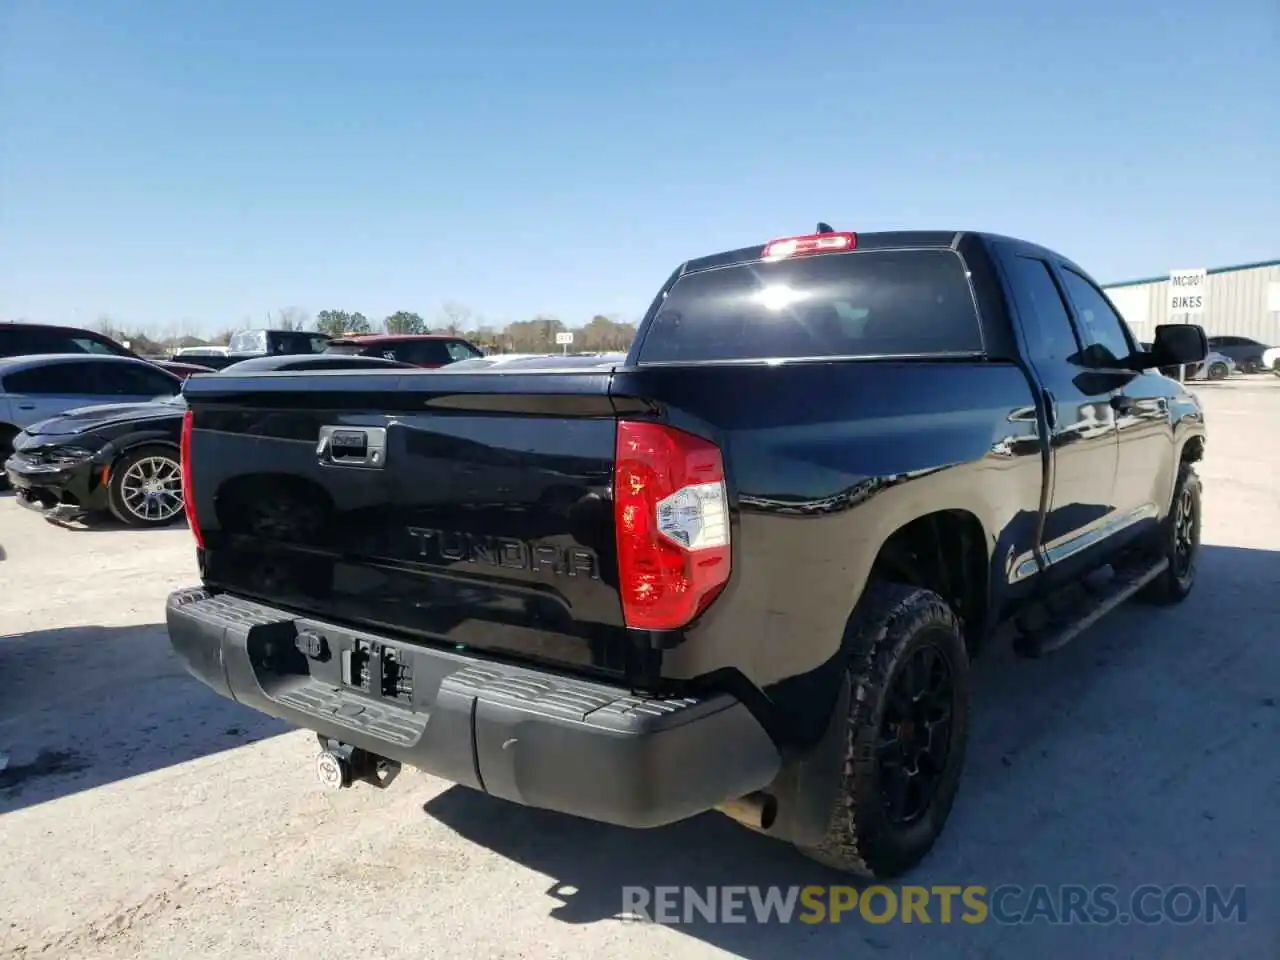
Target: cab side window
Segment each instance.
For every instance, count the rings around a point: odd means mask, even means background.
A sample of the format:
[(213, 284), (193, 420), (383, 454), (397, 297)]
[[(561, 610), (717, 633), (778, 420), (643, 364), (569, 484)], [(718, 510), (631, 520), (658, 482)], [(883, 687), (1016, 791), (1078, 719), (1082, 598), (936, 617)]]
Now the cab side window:
[(1068, 267), (1063, 267), (1060, 273), (1087, 341), (1083, 358), (1087, 366), (1098, 368), (1125, 368), (1133, 353), (1133, 348), (1123, 322), (1097, 287), (1085, 277)]
[(1079, 362), (1080, 346), (1068, 310), (1048, 264), (1039, 258), (1018, 255), (1009, 258), (1008, 265), (1016, 305), (1031, 359)]
[(443, 342), (438, 340), (420, 340), (408, 342), (397, 348), (397, 359), (416, 365), (429, 364), (436, 364), (445, 365), (451, 362), (452, 358), (449, 351)]
[(447, 341), (447, 348), (450, 359), (455, 362), (474, 358), (482, 355), (469, 344), (464, 341)]

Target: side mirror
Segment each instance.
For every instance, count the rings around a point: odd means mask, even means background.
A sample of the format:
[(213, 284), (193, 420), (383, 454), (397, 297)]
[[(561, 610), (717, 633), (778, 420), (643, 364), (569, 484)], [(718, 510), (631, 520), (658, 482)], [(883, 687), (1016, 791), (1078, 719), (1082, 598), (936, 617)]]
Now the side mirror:
[(1151, 350), (1144, 355), (1144, 367), (1173, 367), (1185, 364), (1189, 365), (1199, 363), (1205, 359), (1209, 352), (1206, 334), (1201, 326), (1193, 324), (1167, 324), (1157, 326)]

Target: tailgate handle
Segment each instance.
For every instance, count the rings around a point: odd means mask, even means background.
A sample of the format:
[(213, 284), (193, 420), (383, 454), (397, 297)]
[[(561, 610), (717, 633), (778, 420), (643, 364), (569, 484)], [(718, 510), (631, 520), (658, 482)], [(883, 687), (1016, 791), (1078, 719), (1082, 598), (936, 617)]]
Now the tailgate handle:
[(324, 426), (320, 428), (316, 454), (321, 463), (336, 466), (348, 466), (370, 468), (380, 468), (385, 464), (386, 450), (386, 428), (369, 427)]

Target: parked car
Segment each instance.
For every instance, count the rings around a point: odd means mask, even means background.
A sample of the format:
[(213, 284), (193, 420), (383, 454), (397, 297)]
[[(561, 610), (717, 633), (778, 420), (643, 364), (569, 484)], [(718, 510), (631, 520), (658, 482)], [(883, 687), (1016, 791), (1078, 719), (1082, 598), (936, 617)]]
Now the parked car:
[(473, 344), (463, 338), (445, 334), (366, 334), (337, 337), (328, 341), (326, 352), (347, 355), (379, 356), (431, 369), (446, 366), (458, 361), (483, 357), (482, 352)]
[(1194, 366), (1188, 374), (1188, 379), (1205, 379), (1215, 381), (1227, 379), (1236, 369), (1235, 363), (1228, 355), (1215, 351), (1211, 351), (1202, 363)]
[(516, 361), (544, 358), (549, 355), (543, 354), (512, 353), (508, 354), (489, 354), (460, 360), (448, 365), (451, 371), (483, 369), (498, 366), (504, 366)]
[(216, 352), (204, 352), (197, 350), (180, 355), (176, 354), (171, 358), (171, 362), (182, 362), (197, 363), (206, 368), (205, 372), (220, 370), (246, 356), (258, 356), (256, 355), (246, 355), (239, 357), (228, 354), (225, 350)]
[[(1206, 379), (1216, 381), (1226, 379), (1235, 372), (1235, 365), (1231, 358), (1221, 353), (1211, 352), (1199, 363), (1186, 365), (1181, 374), (1187, 380)], [(1176, 379), (1181, 375), (1179, 367), (1167, 367), (1160, 370), (1163, 375)], [(1140, 343), (1142, 349), (1149, 352), (1153, 349), (1151, 342)]]
[[(111, 338), (97, 332), (68, 326), (3, 321), (0, 325), (0, 358), (67, 353), (85, 353), (145, 359)], [(171, 373), (184, 378), (194, 373), (209, 372), (210, 367), (189, 361), (146, 360)]]
[[(129, 526), (161, 526), (178, 520), (182, 513), (182, 489), (178, 450), (182, 419), (187, 406), (181, 394), (176, 394), (145, 402), (101, 404), (73, 409), (29, 425), (13, 439), (13, 453), (3, 465), (24, 506), (64, 517), (108, 511)], [(218, 375), (267, 371), (357, 369), (361, 370), (416, 369), (408, 365), (376, 358), (287, 355), (246, 359)], [(9, 379), (0, 366), (0, 383)]]
[(0, 463), (11, 454), (13, 440), (24, 428), (78, 407), (109, 402), (142, 402), (179, 393), (182, 383), (180, 378), (141, 359), (94, 353), (21, 356), (0, 359)]
[(271, 329), (252, 329), (238, 332), (231, 336), (227, 349), (227, 355), (242, 359), (247, 357), (290, 354), (316, 354), (324, 352), (329, 339), (325, 334), (313, 332)]
[(485, 369), (509, 370), (538, 369), (563, 369), (583, 367), (606, 366), (626, 361), (626, 353), (566, 355), (556, 354), (517, 354), (493, 355), (459, 361), (448, 366), (444, 372), (457, 373)]
[(227, 346), (203, 345), (201, 346), (182, 348), (176, 351), (168, 358), (170, 362), (194, 363), (213, 370), (218, 370), (236, 361), (236, 358), (230, 355)]
[(355, 370), (418, 369), (415, 365), (379, 357), (320, 354), (316, 355), (284, 355), (257, 357), (237, 361), (220, 370), (224, 374), (234, 374), (307, 370)]
[(1264, 369), (1263, 356), (1270, 346), (1250, 338), (1238, 336), (1213, 336), (1208, 339), (1209, 350), (1228, 356), (1245, 375), (1260, 372)]
[(1266, 350), (1262, 356), (1262, 367), (1280, 376), (1280, 347), (1273, 347)]
[(1205, 335), (1197, 325), (1158, 326), (1151, 355), (1140, 352), (1095, 280), (1063, 256), (1028, 242), (970, 232), (839, 233), (821, 225), (818, 232), (696, 258), (677, 268), (656, 295), (623, 365), (388, 378), (384, 388), (317, 375), (191, 378), (183, 429), (187, 503), (203, 584), (171, 595), (166, 614), (171, 644), (193, 674), (226, 698), (318, 733), (317, 775), (329, 787), (386, 782), (404, 763), (513, 802), (630, 827), (651, 828), (717, 809), (838, 869), (888, 878), (915, 866), (936, 843), (958, 791), (970, 722), (970, 658), (1012, 626), (1019, 654), (1043, 657), (1137, 593), (1172, 605), (1195, 585), (1205, 420), (1197, 397), (1153, 368), (1204, 360)]

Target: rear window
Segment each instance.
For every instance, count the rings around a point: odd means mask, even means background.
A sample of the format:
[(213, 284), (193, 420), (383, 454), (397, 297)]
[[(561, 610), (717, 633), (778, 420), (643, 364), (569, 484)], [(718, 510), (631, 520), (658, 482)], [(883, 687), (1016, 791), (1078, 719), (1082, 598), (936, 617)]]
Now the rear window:
[(755, 262), (692, 273), (676, 281), (649, 327), (638, 357), (640, 363), (838, 356), (879, 356), (979, 352), (983, 348), (979, 321), (964, 264), (955, 252), (947, 250), (901, 250), (818, 255), (771, 263)]
[(265, 331), (243, 331), (232, 336), (229, 343), (228, 352), (233, 354), (250, 353), (267, 353), (267, 339)]
[(268, 332), (267, 339), (269, 353), (276, 355), (306, 354), (313, 353), (317, 354), (325, 352), (329, 339), (326, 335), (294, 331), (279, 331), (273, 330)]

